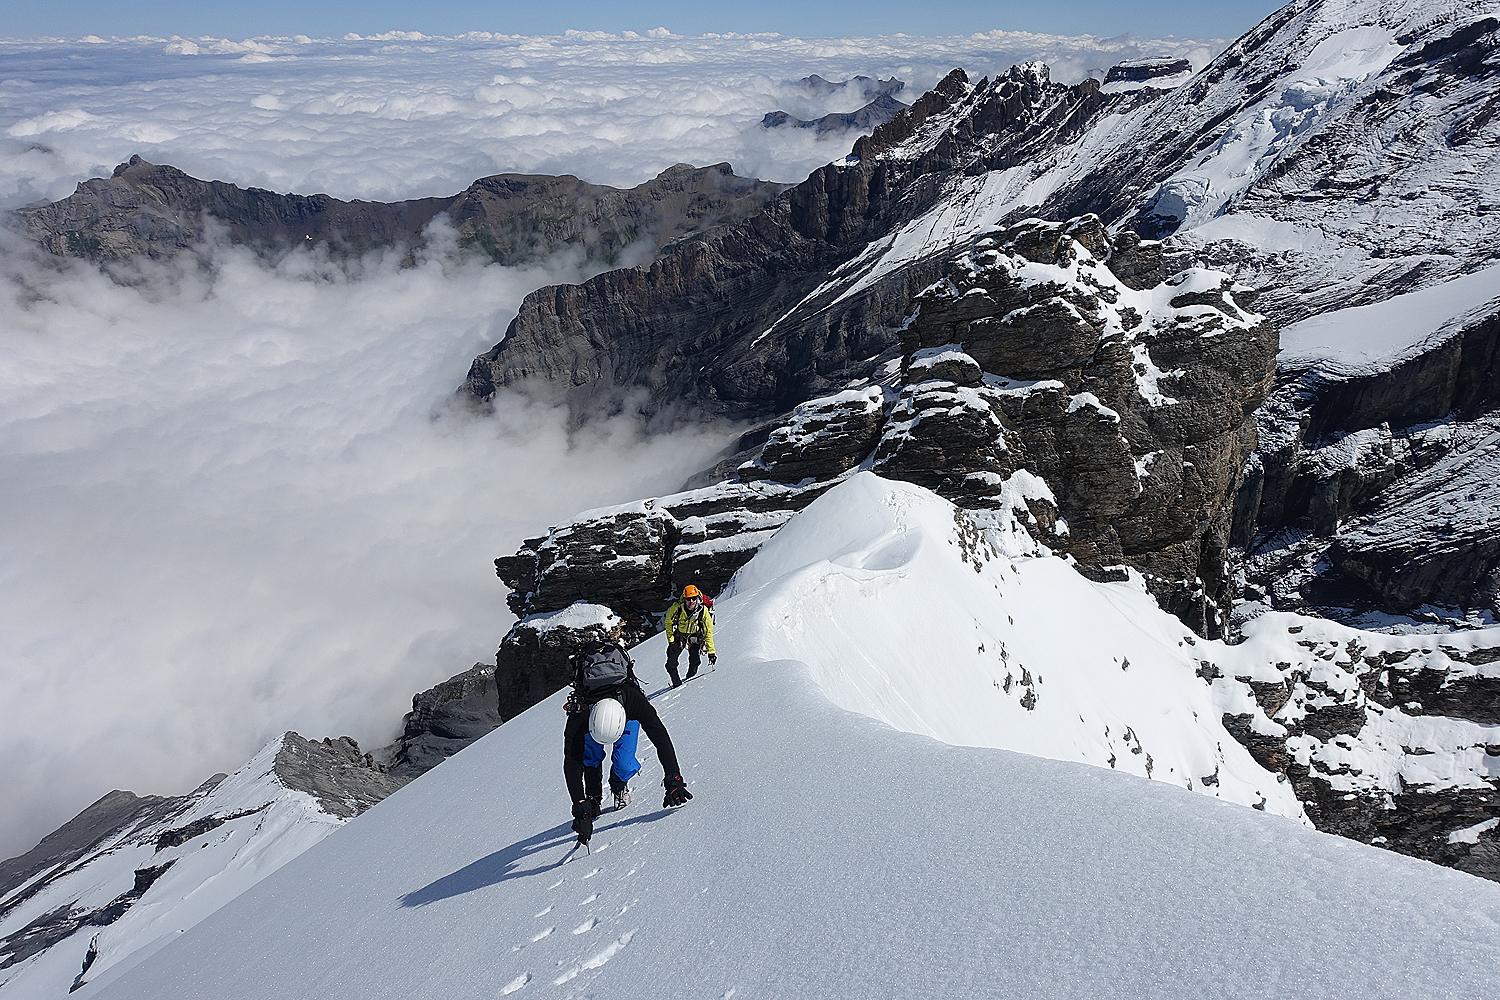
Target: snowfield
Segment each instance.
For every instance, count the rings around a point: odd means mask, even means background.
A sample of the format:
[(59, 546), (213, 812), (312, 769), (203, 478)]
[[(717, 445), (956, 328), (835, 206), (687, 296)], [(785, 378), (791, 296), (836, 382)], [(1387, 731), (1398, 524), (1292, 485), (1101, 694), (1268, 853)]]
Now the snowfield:
[[(675, 812), (657, 808), (661, 771), (648, 751), (632, 807), (601, 817), (590, 853), (573, 853), (560, 762), (563, 694), (549, 698), (370, 810), (122, 976), (107, 973), (78, 996), (135, 997), (654, 997), (1481, 997), (1500, 989), (1500, 885), (1316, 832), (1277, 814), (1277, 783), (1215, 729), (1217, 715), (1182, 630), (1125, 584), (1091, 585), (1054, 558), (1013, 559), (948, 503), (916, 487), (858, 474), (798, 514), (743, 570), (718, 606), (720, 666), (676, 691), (662, 689), (662, 637), (636, 648), (640, 670), (674, 738), (696, 800)], [(1221, 800), (1258, 791), (1272, 800), (1264, 812)], [(1217, 760), (1221, 784), (1186, 786)], [(1126, 749), (1123, 724), (1146, 749)], [(1012, 752), (1020, 744), (1063, 761)]]

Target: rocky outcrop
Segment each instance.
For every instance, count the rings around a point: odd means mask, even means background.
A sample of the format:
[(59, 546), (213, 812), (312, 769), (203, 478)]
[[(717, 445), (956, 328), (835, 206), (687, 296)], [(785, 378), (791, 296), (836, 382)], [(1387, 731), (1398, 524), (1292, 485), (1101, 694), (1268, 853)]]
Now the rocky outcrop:
[(591, 641), (619, 641), (626, 645), (639, 636), (639, 626), (631, 630), (637, 634), (627, 638), (625, 622), (608, 607), (579, 600), (558, 610), (528, 615), (512, 627), (501, 642), (493, 671), (497, 690), (497, 711), (501, 720), (513, 717), (571, 682), (569, 658), (578, 646)]
[(727, 162), (697, 169), (681, 163), (628, 191), (589, 183), (570, 176), (501, 174), (481, 179), (456, 196), (390, 203), (344, 201), (325, 195), (284, 194), (193, 178), (171, 166), (152, 164), (135, 155), (108, 178), (82, 182), (74, 194), (60, 202), (15, 213), (24, 234), (52, 253), (104, 261), (140, 256), (161, 257), (196, 249), (212, 231), (266, 254), (279, 255), (297, 247), (326, 245), (332, 253), (351, 255), (382, 247), (413, 248), (425, 243), (424, 229), (442, 215), (457, 232), (460, 245), (510, 265), (539, 258), (575, 246), (592, 259), (614, 264), (627, 249), (644, 246), (647, 258), (680, 241), (700, 237), (714, 228), (755, 214), (785, 186), (736, 177)]
[(495, 669), (492, 665), (480, 663), (413, 697), (412, 710), (404, 717), (402, 734), (389, 751), (389, 771), (399, 777), (413, 777), (424, 773), (497, 727), (501, 721)]
[(971, 509), (1006, 504), (1010, 473), (1023, 469), (1050, 488), (1045, 504), (1029, 503), (1032, 522), (1040, 527), (1062, 519), (1065, 530), (1043, 530), (1039, 541), (1076, 557), (1084, 570), (1099, 577), (1112, 566), (1130, 565), (1145, 574), (1160, 602), (1203, 635), (1221, 635), (1232, 596), (1226, 562), (1233, 495), (1257, 435), (1252, 415), (1270, 389), (1277, 346), (1276, 329), (1246, 308), (1245, 291), (1220, 273), (1187, 270), (1152, 286), (1141, 262), (1155, 253), (1134, 238), (1121, 241), (1131, 286), (1112, 273), (1112, 241), (1096, 216), (1059, 224), (1032, 220), (982, 239), (943, 279), (917, 297), (917, 311), (903, 331), (904, 384), (873, 459), (876, 472), (922, 484)]
[(519, 619), (503, 639), (497, 654), (496, 674), (501, 718), (510, 718), (571, 682), (567, 659), (580, 643), (607, 637), (631, 646), (658, 632), (671, 596), (691, 582), (712, 597), (791, 515), (827, 490), (848, 467), (838, 454), (826, 465), (807, 469), (809, 482), (789, 486), (766, 478), (724, 483), (615, 508), (585, 512), (539, 537), (526, 540), (515, 554), (495, 559), (497, 574), (513, 590), (506, 600)]
[(762, 128), (783, 128), (813, 129), (820, 138), (830, 133), (841, 133), (853, 130), (866, 131), (887, 123), (909, 107), (888, 94), (883, 94), (864, 106), (852, 112), (832, 113), (810, 120), (798, 119), (783, 111), (770, 112), (765, 115), (760, 124)]
[(1292, 635), (1303, 653), (1292, 660), (1266, 664), (1251, 676), (1217, 677), (1217, 668), (1208, 663), (1199, 671), (1222, 690), (1239, 689), (1241, 708), (1224, 716), (1225, 727), (1269, 770), (1286, 777), (1318, 829), (1500, 881), (1500, 648), (1491, 629), (1483, 633), (1386, 636), (1298, 616), (1271, 614), (1250, 624), (1252, 645), (1273, 634)]

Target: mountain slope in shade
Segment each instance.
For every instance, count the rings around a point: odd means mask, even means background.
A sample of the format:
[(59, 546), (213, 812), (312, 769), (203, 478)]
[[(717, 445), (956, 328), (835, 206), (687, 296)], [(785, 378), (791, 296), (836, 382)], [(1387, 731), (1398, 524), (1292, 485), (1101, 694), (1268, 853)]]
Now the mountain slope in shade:
[[(960, 525), (951, 506), (919, 489), (859, 476), (810, 505), (743, 573), (719, 607), (720, 665), (677, 691), (660, 689), (661, 638), (637, 647), (637, 660), (674, 739), (696, 799), (679, 811), (657, 809), (660, 768), (648, 751), (634, 806), (601, 817), (590, 853), (568, 854), (567, 803), (557, 759), (562, 695), (549, 698), (409, 785), (120, 978), (106, 974), (85, 990), (106, 997), (808, 996), (1148, 996), (1482, 996), (1500, 986), (1500, 886), (1308, 830), (1294, 820), (1214, 800), (1170, 782), (996, 749), (952, 746), (832, 704), (888, 691), (896, 701), (870, 710), (971, 735), (986, 722), (1008, 730), (1026, 708), (954, 706), (977, 665), (954, 654), (974, 611), (1013, 615), (1020, 630), (1053, 631), (1070, 656), (1036, 652), (1038, 706), (1096, 670), (1086, 636), (1114, 637), (1107, 610), (1067, 623), (1035, 618), (1054, 582), (1026, 567), (1012, 573), (1000, 539)], [(1156, 705), (1164, 761), (1201, 743), (1187, 694)], [(1179, 655), (1166, 630), (1146, 622), (1136, 648), (1162, 647), (1142, 668), (1166, 675)], [(928, 593), (927, 618), (894, 616), (884, 602)], [(856, 618), (869, 636), (840, 635), (831, 625)], [(1148, 704), (1105, 705), (1125, 715)], [(1097, 585), (1105, 599), (1125, 585)]]

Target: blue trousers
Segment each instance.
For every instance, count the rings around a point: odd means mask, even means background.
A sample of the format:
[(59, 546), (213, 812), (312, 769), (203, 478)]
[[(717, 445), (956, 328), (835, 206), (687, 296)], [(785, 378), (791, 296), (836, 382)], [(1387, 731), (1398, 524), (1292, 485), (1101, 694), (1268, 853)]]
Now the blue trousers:
[[(626, 784), (638, 774), (642, 767), (636, 756), (641, 722), (637, 720), (629, 720), (621, 736), (613, 745), (611, 760), (612, 786)], [(603, 761), (606, 749), (585, 732), (584, 738), (583, 765), (588, 768), (599, 767)]]

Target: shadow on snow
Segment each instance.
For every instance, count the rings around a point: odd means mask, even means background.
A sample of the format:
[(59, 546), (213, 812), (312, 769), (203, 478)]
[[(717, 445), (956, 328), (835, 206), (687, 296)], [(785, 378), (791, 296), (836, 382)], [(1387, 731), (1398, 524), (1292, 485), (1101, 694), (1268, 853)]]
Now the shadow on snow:
[[(571, 855), (571, 850), (550, 863), (530, 868), (518, 869), (517, 865), (533, 854), (567, 844), (573, 839), (573, 832), (568, 824), (559, 825), (494, 852), (399, 898), (401, 907), (418, 907), (518, 878), (545, 873), (561, 867)], [(596, 828), (595, 835), (640, 823), (653, 821), (670, 813), (666, 808)]]

